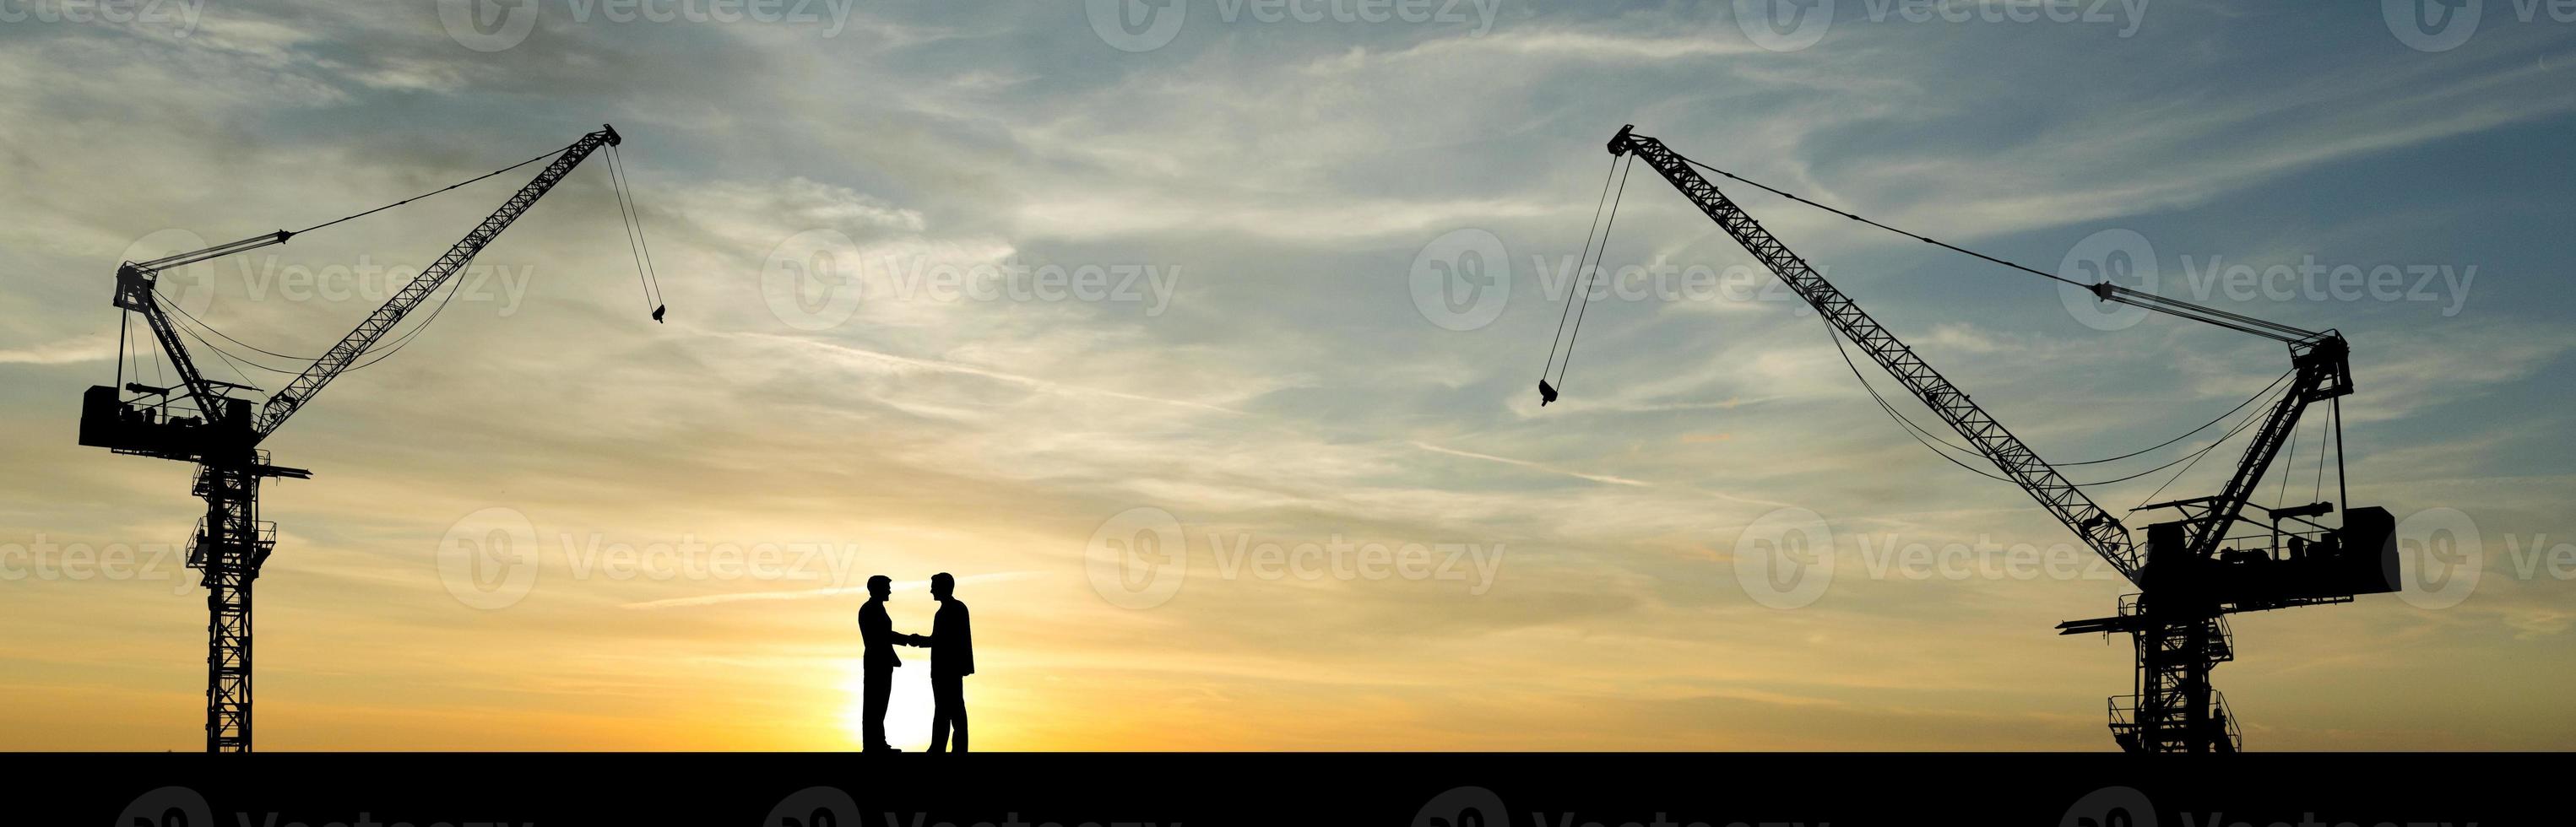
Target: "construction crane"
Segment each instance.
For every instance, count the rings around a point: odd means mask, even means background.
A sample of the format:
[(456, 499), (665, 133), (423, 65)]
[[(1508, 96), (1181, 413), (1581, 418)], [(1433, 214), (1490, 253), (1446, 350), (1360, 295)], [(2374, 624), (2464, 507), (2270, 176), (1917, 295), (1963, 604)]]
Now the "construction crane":
[[(84, 393), (78, 441), (80, 445), (197, 464), (193, 493), (207, 504), (186, 553), (187, 566), (201, 571), (209, 612), (205, 732), (207, 752), (250, 752), (253, 738), (252, 585), (276, 546), (275, 524), (258, 519), (258, 493), (263, 479), (309, 479), (308, 470), (275, 465), (261, 444), (320, 391), (368, 355), (385, 356), (376, 346), (405, 318), (468, 266), (474, 257), (595, 151), (622, 143), (614, 128), (604, 125), (553, 155), (551, 163), (278, 391), (258, 403), (233, 393), (259, 391), (250, 385), (213, 380), (205, 376), (181, 339), (182, 332), (214, 346), (169, 315), (170, 308), (202, 327), (184, 308), (166, 307), (157, 285), (162, 274), (180, 267), (284, 243), (296, 235), (411, 202), (407, 199), (293, 232), (284, 230), (147, 261), (120, 264), (112, 304), (140, 317), (180, 382), (164, 388), (122, 380), (124, 358), (119, 360), (120, 384), (92, 386)], [(665, 314), (644, 257), (637, 261), (657, 323)], [(632, 221), (622, 171), (611, 164), (622, 216)], [(447, 188), (453, 189), (547, 157), (543, 155)], [(631, 247), (640, 253), (640, 237), (630, 235)]]
[[(1824, 317), (1824, 321), (1905, 387), (1985, 459), (2137, 587), (2113, 616), (2060, 623), (2061, 634), (2125, 632), (2134, 638), (2136, 674), (2132, 694), (2109, 699), (2110, 728), (2118, 745), (2130, 752), (2232, 752), (2241, 748), (2241, 734), (2208, 677), (2213, 666), (2233, 659), (2228, 614), (2352, 601), (2356, 595), (2393, 592), (2399, 589), (2393, 518), (2383, 507), (2342, 508), (2340, 526), (2316, 522), (2338, 508), (2326, 501), (2281, 507), (2256, 506), (2250, 499), (2311, 405), (2326, 403), (2333, 413), (2339, 498), (2342, 494), (2340, 398), (2352, 392), (2347, 343), (2336, 330), (2311, 331), (2130, 289), (2108, 282), (2084, 284), (1879, 224), (1700, 164), (1626, 126), (1607, 143), (1615, 165), (1643, 160)], [(1698, 171), (1702, 169), (1941, 247), (2085, 288), (2099, 300), (2157, 311), (2283, 342), (2294, 366), (2275, 402), (2256, 411), (2260, 424), (2224, 488), (2217, 495), (2144, 504), (2128, 513), (2172, 510), (2174, 519), (2146, 525), (2142, 544), (2124, 521), (2089, 498), (2079, 483), (2071, 481), (1794, 253)], [(1541, 405), (1557, 400), (1565, 381), (1553, 345), (1548, 362), (1560, 371), (1552, 385), (1542, 370)], [(1559, 337), (1572, 352), (1560, 315)]]

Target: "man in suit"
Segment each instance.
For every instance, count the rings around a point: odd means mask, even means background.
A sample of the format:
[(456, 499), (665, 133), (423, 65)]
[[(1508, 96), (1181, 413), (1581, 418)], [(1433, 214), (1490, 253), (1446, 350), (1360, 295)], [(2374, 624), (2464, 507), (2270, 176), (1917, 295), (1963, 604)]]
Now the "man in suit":
[(962, 679), (974, 672), (973, 649), (968, 607), (953, 596), (954, 577), (943, 571), (930, 579), (931, 594), (942, 604), (935, 614), (932, 634), (928, 636), (910, 635), (905, 643), (931, 649), (931, 682), (934, 706), (930, 752), (946, 752), (953, 729), (955, 752), (968, 752), (967, 717), (962, 692)]
[(882, 602), (890, 598), (891, 580), (884, 575), (874, 575), (867, 580), (869, 598), (858, 611), (857, 622), (862, 633), (864, 650), (863, 711), (863, 750), (869, 752), (897, 752), (886, 741), (884, 722), (891, 691), (892, 672), (902, 664), (892, 647), (918, 637), (895, 633)]

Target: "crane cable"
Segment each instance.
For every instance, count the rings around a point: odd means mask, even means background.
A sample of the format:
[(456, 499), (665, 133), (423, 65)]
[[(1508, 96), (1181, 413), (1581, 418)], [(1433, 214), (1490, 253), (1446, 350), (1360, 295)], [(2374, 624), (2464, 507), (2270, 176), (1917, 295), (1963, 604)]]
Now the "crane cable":
[[(1802, 204), (1888, 231), (2008, 268), (2039, 276), (2068, 285), (2090, 290), (2092, 286), (2055, 274), (1951, 244), (1898, 228), (1798, 196), (1794, 194), (1698, 161), (1676, 151), (1673, 155), (1688, 164), (1738, 182), (1746, 184)], [(2264, 391), (2259, 391), (2243, 403), (2207, 423), (2152, 446), (2116, 456), (2099, 459), (2059, 464), (2051, 462), (2051, 467), (2077, 466), (2106, 463), (2133, 457), (2169, 446), (2211, 427), (2255, 400), (2264, 396), (2269, 387)], [(1879, 399), (1881, 406), (1902, 423), (1915, 431), (1921, 431), (1951, 448), (1968, 453), (1975, 453), (1970, 449), (1953, 444), (1907, 419), (1886, 403), (1883, 399)], [(1564, 368), (1560, 365), (1557, 372), (1557, 380), (1553, 388), (1545, 380), (1545, 370), (1542, 374), (1542, 405), (1556, 398), (1564, 383)], [(2170, 462), (2165, 465), (2137, 474), (2097, 483), (2081, 483), (2078, 485), (2089, 485), (2123, 481), (2168, 467), (2174, 463)], [(2260, 321), (2208, 307), (2209, 311), (2233, 319), (2245, 319), (2252, 323)], [(2273, 335), (2229, 324), (2219, 325), (2267, 337)], [(1858, 377), (1857, 365), (1852, 363), (1846, 351), (1843, 358)], [(1614, 200), (1610, 206), (1611, 221), (1615, 222), (1617, 204)], [(1566, 360), (1570, 363), (1572, 341), (1566, 343)], [(1578, 336), (1582, 317), (1579, 313), (1576, 317), (1576, 332)], [(1555, 350), (1553, 341), (1549, 360), (1553, 365), (1555, 358)], [(1625, 175), (1621, 175), (1620, 194), (1624, 194)], [(2272, 384), (2277, 385), (2288, 378), (2289, 374), (2285, 374), (2279, 379)], [(1838, 350), (1843, 346), (1838, 335), (1835, 340)], [(1563, 330), (1563, 319), (1561, 313), (1560, 326), (1560, 336)], [(1621, 156), (1633, 160), (1634, 153)], [(1588, 300), (1588, 273), (1585, 287)], [(1609, 192), (1607, 180), (1605, 182), (1605, 195)], [(1879, 396), (1872, 387), (1871, 392), (1874, 398)], [(1606, 231), (1602, 246), (1606, 250)], [(1944, 459), (1950, 459), (1949, 454), (1943, 453)], [(1596, 222), (1600, 210), (1596, 206)], [(1587, 237), (1587, 253), (1591, 242)], [(1569, 306), (1574, 297), (1569, 295)], [(2228, 437), (2238, 432), (2231, 430)], [(1863, 386), (1868, 387), (1865, 377)], [(1614, 159), (1614, 167), (1619, 159)], [(2320, 488), (2322, 471), (2320, 471)], [(1926, 447), (1933, 447), (1927, 443)]]
[[(1600, 243), (1597, 252), (1593, 244), (1594, 233), (1588, 231), (1584, 247), (1576, 262), (1578, 283), (1569, 291), (1565, 308), (1561, 310), (1557, 335), (1552, 338), (1548, 363), (1543, 365), (1541, 380), (1542, 406), (1559, 397), (1584, 318), (1588, 313), (1591, 283), (1600, 269), (1599, 262), (1606, 250), (1624, 192), (1625, 183), (1633, 166), (1633, 154), (1613, 159), (1611, 173), (1616, 176), (1617, 187), (1614, 193), (1610, 178), (1605, 177), (1601, 204), (1597, 202), (1593, 229), (1597, 230)], [(1565, 322), (1568, 311), (1573, 311), (1573, 335), (1567, 335)], [(1557, 372), (1553, 386), (1547, 380), (1547, 371), (1552, 365)], [(1602, 203), (1608, 206), (1608, 222), (1602, 222)], [(1557, 345), (1562, 340), (1564, 359), (1559, 363)], [(1583, 310), (1573, 310), (1579, 303)]]
[(386, 210), (401, 206), (484, 180), (558, 154), (570, 148), (576, 144), (568, 144), (528, 159), (442, 188), (321, 223), (288, 234), (300, 235)]
[[(2052, 467), (2057, 468), (2102, 464), (2136, 457), (2177, 443), (2212, 427), (2257, 401), (2269, 397), (2273, 389), (2294, 375), (2296, 371), (2288, 371), (2235, 406), (2201, 425), (2162, 442), (2120, 455), (2084, 461), (2047, 463)], [(1983, 456), (1972, 448), (1956, 443), (1892, 410), (1902, 424), (1923, 433), (1944, 446), (1961, 453)], [(1842, 340), (1836, 337), (1835, 342), (1839, 348)]]
[[(1611, 188), (1611, 176), (1617, 175), (1621, 159), (1614, 157), (1605, 178), (1601, 193), (1596, 203), (1596, 211), (1589, 224), (1581, 255), (1575, 263), (1575, 274), (1578, 278), (1582, 273), (1583, 258), (1588, 255), (1594, 239), (1593, 233), (1597, 232), (1602, 212), (1607, 203)], [(1559, 346), (1562, 341), (1567, 317), (1571, 311), (1573, 303), (1569, 292), (1569, 299), (1561, 309), (1559, 326), (1551, 340), (1551, 349), (1543, 366), (1540, 380), (1543, 386), (1548, 382), (1550, 372), (1554, 367)]]
[(1694, 166), (1803, 204), (1881, 229), (2012, 269), (2039, 276), (2092, 292), (2108, 300), (2108, 293), (2118, 293), (2123, 303), (2154, 309), (2236, 331), (2288, 343), (2298, 343), (2314, 336), (2314, 332), (2233, 312), (2155, 294), (2123, 288), (2106, 280), (2100, 284), (2086, 284), (2058, 275), (1961, 247), (1865, 218), (1856, 214), (1825, 205), (1706, 164), (1674, 152), (1675, 156)]
[[(2243, 421), (2217, 442), (2202, 450), (2192, 457), (2192, 461), (2184, 466), (2149, 495), (2141, 500), (2139, 506), (2129, 509), (2130, 514), (2145, 509), (2148, 503), (2155, 502), (2160, 495), (2185, 474), (2213, 449), (2236, 433), (2250, 427), (2263, 411), (2259, 409), (2249, 412)], [(2289, 392), (2291, 388), (2284, 388), (2280, 394), (2275, 394), (2274, 399)]]
[[(1985, 477), (2005, 482), (2016, 482), (2011, 479), (1991, 473), (1960, 461), (1935, 445), (1947, 446), (1955, 450), (1983, 458), (1983, 454), (1948, 442), (1902, 414), (1878, 392), (1857, 367), (1856, 361), (1851, 358), (1838, 332), (1828, 324), (1827, 331), (1847, 367), (1884, 412), (1904, 426), (1908, 435), (1947, 461)], [(2084, 482), (2071, 482), (2067, 484), (2079, 487), (2112, 484), (2142, 477), (2187, 462), (2196, 463), (2198, 459), (2224, 444), (2252, 425), (2261, 410), (2250, 413), (2209, 445), (2180, 456), (2161, 465), (2124, 476), (2104, 480)], [(2248, 406), (2256, 399), (2278, 397), (2271, 391), (2289, 377), (2292, 373), (2285, 373), (2245, 402), (2227, 412), (2231, 414)], [(2206, 428), (2206, 425), (2157, 446), (2169, 445)], [(2131, 456), (2146, 452), (2142, 450), (2122, 457)], [(2228, 414), (2222, 414), (2220, 420), (2224, 419)], [(2059, 467), (2052, 463), (2051, 468)]]
[(658, 323), (663, 321), (666, 308), (640, 220), (640, 209), (634, 205), (631, 194), (631, 178), (625, 171), (616, 146), (608, 146), (613, 189), (630, 243), (630, 252), (636, 258), (639, 283), (643, 288), (650, 315)]
[[(438, 189), (326, 221), (295, 231), (280, 231), (287, 236), (301, 235), (428, 198), (500, 175), (543, 159), (556, 156), (574, 145), (568, 144), (530, 158)], [(156, 287), (154, 291), (165, 307), (176, 309), (190, 321), (224, 339), (242, 347), (273, 357), (301, 361), (313, 361), (319, 358), (282, 354), (249, 344), (227, 334), (187, 313), (185, 309), (166, 295), (159, 292)], [(256, 367), (278, 373), (296, 373), (253, 363)]]
[[(639, 261), (639, 276), (644, 282), (656, 322), (663, 316), (657, 276), (651, 275), (649, 249), (644, 247), (639, 213), (633, 206), (616, 146), (609, 145), (611, 181), (630, 240), (630, 250)], [(431, 191), (285, 233), (289, 236), (301, 235), (464, 187), (557, 155), (576, 145), (567, 144), (531, 158)], [(154, 292), (164, 307), (177, 310), (179, 315), (202, 330), (242, 348), (271, 357), (301, 362), (316, 362), (322, 357), (284, 354), (245, 342), (194, 316), (156, 287)], [(268, 366), (241, 354), (225, 350), (194, 331), (181, 329), (220, 357), (246, 382), (248, 377), (240, 372), (240, 364), (283, 375), (297, 375), (303, 371)], [(372, 346), (356, 356), (375, 355), (373, 359), (350, 366), (349, 371), (376, 364), (407, 344), (456, 294), (452, 289), (430, 315), (388, 346)], [(125, 320), (120, 320), (120, 351), (126, 347)], [(120, 385), (123, 364), (120, 360)]]
[(2058, 275), (1936, 240), (1932, 238), (1890, 226), (1855, 214), (1800, 197), (1794, 194), (1728, 172), (1673, 152), (1675, 156), (1694, 166), (1803, 204), (1881, 229), (2003, 266), (2081, 288), (2090, 290), (2092, 286)]

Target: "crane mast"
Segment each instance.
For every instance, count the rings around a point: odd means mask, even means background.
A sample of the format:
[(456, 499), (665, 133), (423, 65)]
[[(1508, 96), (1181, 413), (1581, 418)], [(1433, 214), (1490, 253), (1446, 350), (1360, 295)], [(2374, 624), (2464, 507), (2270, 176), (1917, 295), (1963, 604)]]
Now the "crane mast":
[[(144, 262), (124, 262), (118, 269), (113, 306), (142, 315), (157, 345), (182, 379), (178, 388), (92, 386), (84, 394), (79, 443), (123, 453), (190, 462), (198, 466), (192, 493), (206, 502), (206, 510), (191, 537), (186, 563), (201, 572), (209, 612), (205, 733), (208, 752), (250, 752), (253, 738), (252, 623), (253, 583), (275, 546), (275, 526), (258, 518), (258, 490), (264, 478), (309, 478), (310, 471), (273, 465), (259, 444), (423, 302), (595, 150), (622, 142), (614, 129), (605, 125), (564, 149), (547, 167), (255, 412), (249, 400), (230, 395), (233, 389), (256, 390), (206, 378), (189, 354), (155, 289), (164, 270), (287, 242), (294, 234), (284, 230)], [(183, 389), (190, 404), (184, 409), (174, 404), (172, 393)], [(143, 395), (129, 402), (125, 391)]]
[[(2097, 297), (2282, 341), (2291, 349), (2295, 379), (2264, 418), (2235, 471), (2219, 495), (2146, 505), (2135, 511), (2176, 508), (2182, 518), (2148, 526), (2144, 544), (2135, 541), (2126, 525), (2097, 504), (1788, 248), (1694, 168), (1694, 161), (1624, 126), (1606, 146), (1611, 155), (1642, 159), (1815, 309), (1839, 334), (1857, 346), (2140, 590), (2113, 617), (2060, 623), (2061, 634), (2131, 633), (2137, 654), (2134, 694), (2110, 699), (2113, 738), (2126, 750), (2144, 752), (2221, 752), (2240, 747), (2234, 723), (2208, 679), (2209, 668), (2233, 658), (2225, 614), (2348, 601), (2358, 595), (2398, 590), (2394, 521), (2382, 507), (2345, 508), (2343, 525), (2331, 528), (2309, 520), (2336, 510), (2332, 502), (2263, 509), (2273, 519), (2270, 537), (2233, 537), (2253, 492), (2310, 405), (2333, 401), (2340, 438), (2339, 400), (2352, 391), (2346, 343), (2337, 331), (2309, 331), (2104, 283), (2088, 286)], [(1555, 390), (1542, 381), (1542, 398), (1552, 398)], [(2283, 520), (2305, 525), (2284, 533)]]

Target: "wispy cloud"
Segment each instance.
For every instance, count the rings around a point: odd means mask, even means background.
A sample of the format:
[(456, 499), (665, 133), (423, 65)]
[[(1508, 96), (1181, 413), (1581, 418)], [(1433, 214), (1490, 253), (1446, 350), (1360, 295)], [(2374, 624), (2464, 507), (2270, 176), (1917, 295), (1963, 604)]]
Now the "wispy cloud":
[(1527, 468), (1607, 484), (1634, 486), (1646, 486), (1651, 484), (1642, 481), (1607, 475), (1586, 473), (1558, 468), (1534, 462), (1452, 449), (1416, 441), (1409, 444), (1423, 450), (1448, 455), (1469, 458)]

